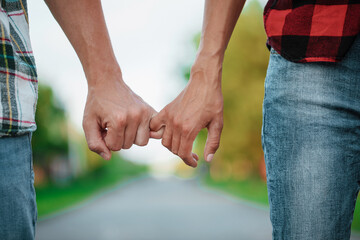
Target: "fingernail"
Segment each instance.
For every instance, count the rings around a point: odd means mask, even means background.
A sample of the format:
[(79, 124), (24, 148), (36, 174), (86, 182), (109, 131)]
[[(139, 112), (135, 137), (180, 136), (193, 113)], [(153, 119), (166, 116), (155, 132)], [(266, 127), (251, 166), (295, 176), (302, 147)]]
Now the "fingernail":
[(195, 164), (193, 164), (195, 165), (190, 167), (195, 168), (197, 167), (197, 163), (194, 158), (194, 160)]
[(100, 155), (102, 158), (106, 160), (107, 158), (106, 159), (106, 155), (103, 151), (101, 154), (100, 152)]
[(208, 155), (206, 160), (208, 161), (206, 162), (211, 162), (213, 160), (214, 154), (210, 154)]

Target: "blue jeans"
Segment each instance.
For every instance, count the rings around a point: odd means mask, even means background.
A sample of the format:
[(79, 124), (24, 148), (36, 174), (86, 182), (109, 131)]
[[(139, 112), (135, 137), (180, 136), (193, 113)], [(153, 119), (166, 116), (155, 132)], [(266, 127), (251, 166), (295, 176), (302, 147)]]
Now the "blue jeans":
[(360, 38), (359, 35), (352, 47), (343, 61), (339, 63), (295, 63), (287, 61), (273, 50), (271, 51), (265, 86), (265, 93), (263, 105), (263, 116), (262, 141), (266, 164), (268, 192), (270, 207), (270, 216), (273, 228), (273, 239), (294, 240), (342, 240), (350, 238), (351, 226), (356, 199), (359, 191), (360, 177)]
[(34, 239), (35, 233), (35, 228), (37, 213), (36, 208), (34, 184), (34, 176), (32, 164), (31, 134), (27, 134), (21, 136), (0, 138), (0, 240), (30, 240)]

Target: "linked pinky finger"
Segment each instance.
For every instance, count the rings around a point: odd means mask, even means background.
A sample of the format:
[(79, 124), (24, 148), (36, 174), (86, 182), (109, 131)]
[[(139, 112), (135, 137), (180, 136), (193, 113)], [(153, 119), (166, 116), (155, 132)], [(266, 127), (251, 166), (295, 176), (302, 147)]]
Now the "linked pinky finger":
[(161, 139), (163, 136), (165, 128), (165, 127), (164, 125), (161, 129), (155, 132), (156, 131), (150, 131), (150, 138), (157, 139)]

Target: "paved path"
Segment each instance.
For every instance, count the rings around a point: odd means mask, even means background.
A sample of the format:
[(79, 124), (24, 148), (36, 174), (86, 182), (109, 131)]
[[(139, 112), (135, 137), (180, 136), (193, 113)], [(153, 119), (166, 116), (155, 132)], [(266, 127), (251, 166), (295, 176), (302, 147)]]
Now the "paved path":
[(37, 230), (37, 240), (144, 240), (235, 240), (239, 239), (250, 240), (264, 240), (271, 239), (271, 228), (268, 211), (261, 209), (202, 188), (193, 180), (182, 180), (175, 178), (160, 180), (149, 178), (145, 178), (114, 190), (97, 198), (70, 212), (39, 222)]

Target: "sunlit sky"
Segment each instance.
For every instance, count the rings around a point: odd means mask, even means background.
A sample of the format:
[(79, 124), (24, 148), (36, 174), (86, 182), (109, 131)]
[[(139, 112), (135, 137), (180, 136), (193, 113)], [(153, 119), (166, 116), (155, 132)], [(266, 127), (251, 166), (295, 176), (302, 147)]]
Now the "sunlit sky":
[[(173, 99), (174, 99), (186, 84), (182, 77), (182, 66), (192, 63), (195, 56), (195, 51), (192, 41), (194, 35), (200, 32), (202, 23), (204, 0), (103, 0), (102, 2), (107, 24), (115, 53), (123, 73), (124, 80), (133, 90), (158, 111)], [(87, 92), (87, 86), (80, 62), (70, 44), (61, 29), (53, 18), (44, 1), (28, 1), (31, 39), (38, 69), (39, 81), (52, 86), (56, 95), (64, 105), (67, 111), (71, 122), (82, 132), (81, 123)], [(131, 160), (151, 164), (158, 167), (166, 169), (172, 168), (179, 160), (166, 149), (162, 147), (159, 140), (151, 140), (148, 146), (142, 148), (136, 146), (128, 150), (122, 150), (121, 154)]]

